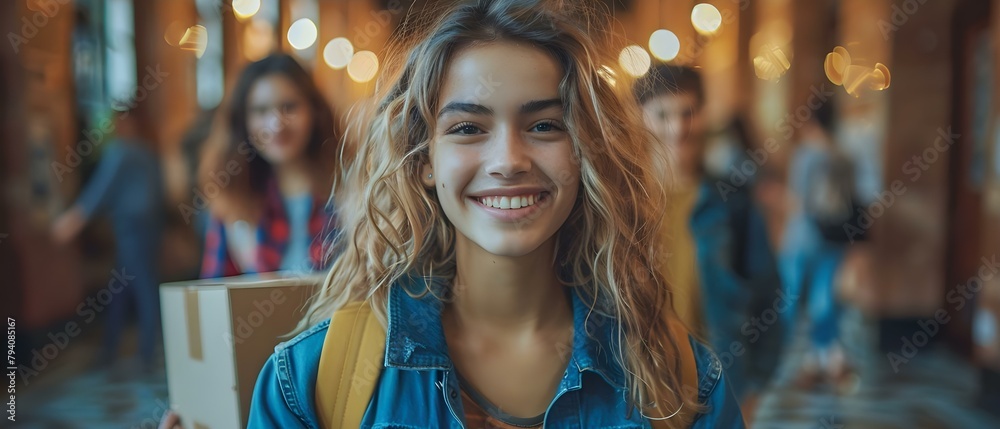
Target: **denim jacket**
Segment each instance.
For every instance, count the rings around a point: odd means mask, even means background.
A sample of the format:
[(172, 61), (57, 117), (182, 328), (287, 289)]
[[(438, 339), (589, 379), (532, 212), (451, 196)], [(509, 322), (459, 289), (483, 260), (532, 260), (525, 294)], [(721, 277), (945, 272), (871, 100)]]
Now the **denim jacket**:
[(690, 221), (691, 231), (696, 245), (698, 270), (702, 296), (712, 298), (702, 301), (709, 345), (720, 354), (733, 391), (739, 398), (764, 387), (776, 370), (786, 326), (779, 321), (753, 324), (751, 320), (766, 318), (767, 313), (776, 311), (775, 305), (783, 295), (776, 261), (767, 234), (764, 218), (757, 209), (749, 190), (741, 189), (730, 191), (726, 188), (716, 188), (716, 183), (708, 178), (700, 184), (699, 194)]
[[(401, 285), (394, 285), (390, 290), (385, 360), (373, 396), (362, 421), (361, 428), (465, 428), (461, 396), (454, 366), (450, 360), (440, 320), (441, 302), (430, 293), (414, 299)], [(544, 428), (651, 428), (650, 423), (635, 410), (627, 412), (624, 370), (610, 358), (606, 345), (614, 338), (613, 323), (590, 311), (587, 304), (574, 293), (569, 293), (572, 297), (575, 332), (569, 362), (556, 394), (545, 414)], [(261, 371), (254, 390), (248, 424), (249, 428), (320, 428), (314, 401), (316, 382), (321, 351), (329, 325), (328, 319), (278, 346)], [(692, 428), (745, 428), (741, 412), (723, 373), (722, 365), (714, 353), (697, 341), (691, 340), (698, 369), (699, 401), (706, 405), (704, 413), (696, 417)]]

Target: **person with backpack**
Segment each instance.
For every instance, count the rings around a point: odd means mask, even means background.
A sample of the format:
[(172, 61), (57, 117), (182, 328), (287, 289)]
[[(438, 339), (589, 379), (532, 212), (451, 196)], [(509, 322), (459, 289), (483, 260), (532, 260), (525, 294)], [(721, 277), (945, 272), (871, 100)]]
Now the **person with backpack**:
[(585, 427), (744, 428), (744, 422), (719, 360), (706, 346), (691, 338), (669, 305), (669, 289), (659, 267), (658, 228), (666, 191), (653, 166), (650, 137), (629, 94), (598, 73), (618, 55), (606, 46), (610, 16), (578, 2), (484, 0), (452, 6), (431, 25), (403, 26), (423, 33), (401, 52), (403, 64), (387, 66), (357, 159), (344, 171), (347, 201), (339, 209), (359, 211), (342, 217), (344, 235), (328, 276), (294, 339), (279, 345), (258, 376), (248, 422), (249, 428), (278, 427)]
[[(780, 260), (788, 295), (801, 298), (803, 308), (795, 307), (784, 314), (787, 324), (797, 325), (800, 319), (806, 320), (808, 328), (809, 348), (794, 381), (799, 387), (810, 388), (825, 382), (842, 391), (850, 390), (854, 381), (853, 369), (839, 341), (839, 325), (843, 308), (837, 298), (838, 276), (843, 274), (845, 262), (853, 247), (866, 241), (868, 231), (860, 222), (859, 214), (863, 205), (857, 191), (854, 166), (851, 160), (837, 148), (831, 138), (835, 107), (827, 102), (817, 110), (813, 118), (805, 123), (801, 132), (802, 140), (793, 157), (789, 177), (789, 205), (794, 209), (787, 222)], [(786, 341), (794, 341), (794, 332), (790, 332)]]
[(670, 184), (670, 198), (663, 210), (663, 241), (670, 255), (663, 268), (672, 287), (674, 307), (688, 326), (705, 336), (714, 349), (723, 355), (723, 362), (732, 381), (733, 390), (744, 405), (744, 412), (748, 414), (753, 409), (757, 395), (767, 384), (776, 369), (782, 343), (784, 326), (776, 315), (768, 320), (768, 315), (779, 310), (774, 308), (782, 288), (777, 266), (764, 219), (754, 202), (748, 183), (732, 183), (730, 179), (715, 177), (705, 167), (704, 87), (700, 73), (691, 67), (661, 64), (655, 66), (633, 86), (634, 97), (642, 109), (646, 126), (656, 138), (654, 145), (670, 151), (670, 161), (662, 175)]

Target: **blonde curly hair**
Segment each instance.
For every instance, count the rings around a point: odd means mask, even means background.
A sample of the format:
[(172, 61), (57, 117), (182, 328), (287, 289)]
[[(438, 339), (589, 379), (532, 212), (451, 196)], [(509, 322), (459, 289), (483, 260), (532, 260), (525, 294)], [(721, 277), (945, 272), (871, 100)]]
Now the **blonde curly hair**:
[[(393, 46), (387, 70), (377, 84), (375, 99), (348, 133), (359, 137), (355, 159), (343, 166), (337, 196), (342, 233), (336, 247), (333, 265), (298, 330), (322, 321), (348, 302), (369, 299), (384, 324), (389, 292), (404, 275), (452, 279), (455, 274), (455, 234), (432, 190), (425, 188), (420, 179), (423, 165), (429, 162), (429, 144), (445, 72), (454, 53), (468, 45), (510, 40), (532, 44), (553, 55), (565, 72), (558, 91), (566, 109), (564, 118), (581, 171), (580, 190), (572, 212), (557, 234), (556, 269), (560, 281), (574, 289), (593, 311), (617, 321), (618, 345), (615, 355), (626, 372), (630, 406), (637, 406), (646, 415), (667, 416), (684, 405), (685, 409), (699, 409), (691, 392), (682, 392), (677, 343), (688, 338), (674, 338), (667, 324), (673, 315), (668, 285), (660, 269), (664, 253), (659, 242), (662, 208), (666, 202), (664, 149), (644, 127), (639, 110), (624, 82), (615, 82), (614, 70), (604, 64), (617, 64), (609, 14), (579, 1), (520, 1), (484, 0), (450, 7), (446, 12), (406, 18), (399, 39), (417, 41)], [(668, 427), (681, 427), (679, 419), (670, 419)]]

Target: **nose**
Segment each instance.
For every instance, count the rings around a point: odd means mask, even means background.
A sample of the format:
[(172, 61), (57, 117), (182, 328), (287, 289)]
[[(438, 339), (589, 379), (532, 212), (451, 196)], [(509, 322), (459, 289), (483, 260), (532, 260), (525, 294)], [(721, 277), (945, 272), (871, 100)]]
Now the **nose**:
[(285, 121), (282, 113), (278, 108), (274, 108), (269, 110), (266, 116), (265, 121), (265, 126), (270, 130), (276, 133), (282, 130)]
[(690, 121), (678, 115), (672, 115), (667, 122), (667, 130), (666, 134), (669, 136), (671, 141), (679, 142), (686, 139), (690, 130)]
[(496, 178), (512, 178), (520, 174), (530, 171), (532, 164), (528, 144), (518, 130), (506, 130), (496, 134), (493, 140), (489, 142), (490, 150), (486, 151), (484, 163), (487, 173)]

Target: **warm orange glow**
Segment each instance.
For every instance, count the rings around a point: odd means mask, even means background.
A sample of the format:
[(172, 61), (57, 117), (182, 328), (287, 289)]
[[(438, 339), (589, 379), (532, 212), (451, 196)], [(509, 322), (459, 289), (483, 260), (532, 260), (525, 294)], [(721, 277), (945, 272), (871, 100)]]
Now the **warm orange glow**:
[(179, 21), (172, 21), (167, 27), (164, 33), (164, 40), (168, 45), (176, 47), (180, 45), (182, 39), (187, 31), (187, 28)]
[(790, 69), (790, 62), (784, 52), (778, 46), (769, 46), (764, 49), (762, 53), (753, 59), (754, 70), (756, 75), (759, 79), (776, 82)]
[(201, 58), (207, 46), (208, 40), (208, 34), (206, 28), (200, 25), (195, 25), (188, 28), (180, 40), (179, 46), (181, 49), (195, 52), (196, 58)]
[(827, 54), (824, 63), (824, 70), (826, 75), (831, 82), (836, 85), (843, 85), (843, 76), (847, 68), (851, 63), (851, 59), (850, 55), (846, 49), (838, 45), (831, 53)]
[(596, 73), (613, 87), (617, 85), (617, 76), (615, 71), (610, 67), (606, 65), (602, 65), (600, 69)]
[(244, 28), (243, 43), (243, 52), (246, 59), (252, 61), (260, 60), (273, 50), (275, 43), (273, 36), (273, 26), (267, 21), (258, 19), (254, 19)]
[(855, 64), (846, 48), (838, 46), (826, 56), (824, 63), (824, 71), (829, 80), (836, 85), (842, 85), (847, 93), (857, 98), (867, 91), (881, 91), (888, 88), (891, 81), (890, 70), (883, 63), (876, 63), (873, 67)]

